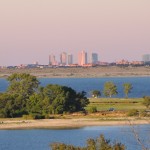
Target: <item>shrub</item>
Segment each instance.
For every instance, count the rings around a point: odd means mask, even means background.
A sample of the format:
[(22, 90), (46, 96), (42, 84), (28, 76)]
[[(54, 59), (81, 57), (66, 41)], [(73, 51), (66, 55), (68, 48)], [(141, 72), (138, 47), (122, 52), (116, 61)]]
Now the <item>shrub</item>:
[(34, 120), (35, 119), (45, 119), (45, 116), (40, 114), (32, 114)]
[(23, 119), (29, 120), (32, 119), (30, 120), (37, 119), (45, 119), (45, 116), (40, 114), (31, 114), (27, 115), (23, 115)]
[(91, 108), (90, 106), (89, 113), (93, 113), (97, 112), (97, 107), (96, 106), (92, 106)]
[(26, 120), (33, 120), (34, 119), (32, 115), (23, 115), (22, 118)]
[(138, 116), (139, 115), (138, 110), (134, 109), (130, 110), (129, 110), (127, 114), (127, 116)]
[(101, 136), (95, 139), (91, 139), (93, 138), (87, 140), (87, 143), (85, 147), (78, 147), (73, 145), (69, 145), (62, 143), (51, 143), (50, 146), (52, 150), (125, 150), (126, 148), (124, 144), (116, 142), (113, 144), (111, 144), (111, 141), (107, 139), (105, 139), (104, 135), (99, 135)]

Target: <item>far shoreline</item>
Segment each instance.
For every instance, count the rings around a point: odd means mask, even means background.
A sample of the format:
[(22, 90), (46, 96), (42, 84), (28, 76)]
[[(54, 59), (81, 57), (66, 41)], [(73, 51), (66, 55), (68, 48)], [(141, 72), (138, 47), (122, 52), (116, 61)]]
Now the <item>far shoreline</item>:
[(101, 66), (97, 67), (81, 67), (59, 68), (29, 68), (11, 69), (3, 68), (5, 69), (0, 68), (0, 78), (6, 78), (12, 74), (15, 73), (28, 73), (37, 77), (38, 78), (98, 78), (123, 77), (150, 77), (150, 66), (146, 67), (147, 66), (135, 67), (128, 67), (110, 66)]

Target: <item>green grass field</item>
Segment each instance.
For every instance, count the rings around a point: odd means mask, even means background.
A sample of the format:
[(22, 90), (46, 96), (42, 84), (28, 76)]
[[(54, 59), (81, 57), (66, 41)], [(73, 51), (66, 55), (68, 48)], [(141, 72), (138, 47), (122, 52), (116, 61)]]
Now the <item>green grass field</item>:
[(115, 110), (122, 111), (128, 111), (132, 109), (143, 110), (147, 108), (142, 104), (143, 99), (141, 98), (134, 98), (130, 99), (132, 98), (127, 99), (121, 98), (89, 98), (90, 102), (90, 104), (86, 107), (86, 111), (87, 110), (91, 109), (89, 108), (94, 106), (96, 107), (98, 111), (106, 111), (110, 109), (108, 108), (114, 108)]

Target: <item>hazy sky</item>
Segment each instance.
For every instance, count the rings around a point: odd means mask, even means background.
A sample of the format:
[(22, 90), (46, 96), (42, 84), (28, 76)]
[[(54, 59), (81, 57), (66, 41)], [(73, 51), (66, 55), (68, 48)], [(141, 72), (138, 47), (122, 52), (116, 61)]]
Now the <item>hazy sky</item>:
[(84, 50), (88, 52), (98, 52), (100, 61), (114, 61), (122, 59), (135, 60), (141, 60), (143, 54), (150, 53), (150, 0), (0, 0), (0, 65), (14, 65), (32, 63), (37, 60), (41, 64), (48, 64), (48, 55), (52, 53), (58, 55), (62, 52), (65, 51), (69, 53), (73, 53), (76, 58), (79, 50)]

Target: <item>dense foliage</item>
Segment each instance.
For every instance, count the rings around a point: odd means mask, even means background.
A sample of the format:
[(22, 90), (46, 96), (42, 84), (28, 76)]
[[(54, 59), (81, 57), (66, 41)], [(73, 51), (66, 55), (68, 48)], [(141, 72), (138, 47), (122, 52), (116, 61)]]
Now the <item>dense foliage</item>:
[(77, 93), (76, 91), (69, 87), (57, 85), (54, 85), (50, 84), (45, 87), (39, 87), (39, 81), (33, 76), (28, 74), (22, 73), (24, 74), (14, 74), (9, 77), (8, 76), (9, 86), (6, 92), (0, 94), (0, 117), (19, 117), (23, 115), (34, 114), (42, 115), (55, 114), (60, 114), (64, 113), (80, 111), (84, 110), (84, 108), (89, 102), (89, 100), (85, 97), (86, 93), (85, 92), (81, 92)]
[(85, 147), (78, 147), (71, 145), (67, 145), (63, 143), (53, 143), (50, 145), (52, 150), (124, 150), (126, 149), (125, 145), (124, 145), (120, 143), (116, 142), (112, 144), (111, 145), (110, 140), (104, 139), (106, 138), (102, 135), (99, 135), (101, 136), (95, 139), (89, 139), (88, 138), (87, 143)]

